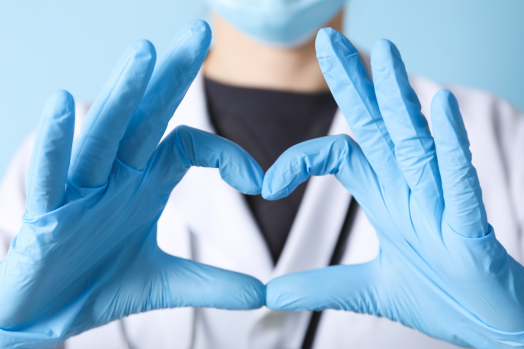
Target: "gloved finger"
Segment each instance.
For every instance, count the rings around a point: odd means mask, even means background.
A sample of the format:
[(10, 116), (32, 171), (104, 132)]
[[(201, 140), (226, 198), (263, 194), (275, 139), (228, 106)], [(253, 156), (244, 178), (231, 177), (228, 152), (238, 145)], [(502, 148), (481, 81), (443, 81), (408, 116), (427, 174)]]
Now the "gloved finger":
[(396, 46), (388, 40), (383, 39), (376, 43), (371, 53), (371, 63), (376, 94), (381, 113), (390, 135), (395, 145), (395, 156), (406, 181), (414, 194), (419, 200), (422, 207), (429, 210), (431, 214), (439, 214), (442, 212), (436, 212), (441, 205), (442, 196), (440, 174), (439, 174), (434, 142), (429, 129), (427, 121), (421, 111), (421, 105), (415, 92), (410, 85), (404, 63)]
[(153, 153), (165, 131), (169, 121), (185, 95), (189, 87), (196, 76), (207, 54), (211, 41), (211, 30), (206, 22), (199, 20), (190, 23), (180, 30), (169, 46), (166, 52), (155, 68), (154, 72), (141, 103), (135, 111), (120, 145), (117, 156), (120, 161), (135, 169), (142, 169)]
[(26, 186), (27, 190), (26, 209), (29, 213), (36, 215), (49, 212), (61, 206), (64, 201), (66, 179), (70, 162), (74, 131), (75, 115), (74, 98), (67, 91), (58, 91), (48, 98), (43, 111), (34, 144), (28, 174)]
[(388, 188), (394, 189), (405, 184), (394, 155), (394, 145), (389, 135), (379, 110), (373, 84), (353, 45), (340, 33), (330, 28), (324, 28), (319, 31), (316, 40), (316, 46), (317, 58), (324, 76), (334, 97), (368, 160), (383, 184)]
[(334, 174), (344, 186), (355, 198), (366, 214), (371, 223), (380, 222), (380, 217), (389, 219), (384, 205), (376, 204), (383, 201), (381, 186), (378, 179), (359, 146), (356, 142), (346, 135), (337, 135), (322, 137), (301, 143), (290, 148), (283, 153), (265, 174), (262, 192), (262, 196), (268, 200), (277, 200), (287, 196), (301, 183), (307, 180), (310, 175), (319, 176), (330, 174)]
[(74, 143), (73, 148), (72, 161), (69, 173), (69, 181), (80, 187), (99, 187), (106, 183), (117, 152), (119, 143), (124, 134), (130, 119), (141, 100), (153, 71), (156, 55), (153, 45), (149, 41), (143, 40), (135, 43), (128, 47), (121, 57), (95, 102), (91, 107), (82, 125), (81, 131)]
[[(336, 135), (323, 137), (300, 143), (286, 150), (268, 170), (265, 175), (262, 191), (262, 196), (267, 200), (277, 200), (286, 197), (294, 191), (296, 187), (307, 180), (311, 175), (315, 176), (319, 176), (331, 174), (338, 174), (342, 164), (351, 159), (351, 157), (358, 157), (359, 153), (355, 156), (354, 153), (358, 149), (358, 145), (347, 135)], [(366, 163), (365, 157), (361, 154), (362, 159), (359, 160)]]
[(385, 307), (384, 301), (381, 295), (381, 286), (382, 282), (379, 258), (367, 263), (355, 265), (345, 265), (331, 266), (326, 268), (310, 270), (284, 275), (270, 281), (266, 287), (266, 306), (271, 309), (280, 310), (297, 311), (310, 310), (319, 311), (327, 309), (345, 310), (382, 316), (381, 309)]
[(449, 90), (440, 90), (433, 98), (431, 109), (432, 124), (440, 172), (442, 179), (443, 192), (445, 204), (445, 217), (453, 230), (461, 235), (469, 237), (481, 237), (487, 234), (489, 230), (486, 213), (482, 198), (482, 194), (476, 170), (472, 163), (472, 155), (469, 149), (469, 141), (457, 100)]
[(222, 179), (234, 188), (245, 194), (254, 195), (260, 194), (264, 176), (263, 171), (257, 162), (246, 151), (236, 144), (219, 136), (186, 126), (179, 126), (168, 135), (161, 143), (151, 159), (149, 166), (148, 183), (167, 194), (175, 187), (191, 166), (218, 168)]

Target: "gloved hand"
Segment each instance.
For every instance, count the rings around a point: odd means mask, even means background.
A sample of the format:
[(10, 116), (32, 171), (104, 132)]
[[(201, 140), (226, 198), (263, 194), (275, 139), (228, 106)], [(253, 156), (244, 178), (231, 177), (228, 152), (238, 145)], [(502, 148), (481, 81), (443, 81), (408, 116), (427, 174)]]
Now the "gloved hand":
[(60, 92), (52, 96), (46, 105), (34, 148), (27, 184), (27, 199), (23, 227), (14, 240), (7, 255), (0, 265), (0, 348), (47, 348), (55, 346), (71, 336), (131, 314), (160, 308), (177, 307), (214, 307), (228, 309), (250, 309), (262, 307), (265, 301), (265, 286), (255, 278), (171, 256), (159, 250), (156, 239), (157, 222), (173, 189), (192, 165), (219, 168), (222, 179), (245, 194), (256, 194), (261, 191), (263, 171), (249, 154), (233, 143), (211, 134), (187, 127), (179, 127), (158, 145), (170, 119), (197, 73), (207, 53), (212, 36), (206, 22), (196, 21), (181, 30), (154, 71), (155, 51), (151, 43), (139, 40), (124, 53), (83, 123), (80, 135), (73, 143), (74, 101), (68, 93)]
[(510, 256), (497, 240), (492, 227), (488, 224), (477, 173), (471, 162), (468, 139), (456, 99), (448, 90), (439, 91), (433, 99), (431, 112), (433, 132), (432, 136), (416, 95), (411, 87), (398, 50), (392, 43), (382, 39), (375, 46), (372, 53), (373, 82), (359, 59), (357, 51), (345, 37), (331, 29), (323, 29), (318, 34), (316, 43), (317, 57), (327, 82), (359, 144), (346, 135), (330, 136), (302, 143), (286, 151), (266, 173), (262, 194), (266, 199), (278, 199), (287, 195), (311, 175), (334, 174), (359, 203), (378, 235), (381, 248), (376, 259), (366, 264), (337, 266), (285, 275), (268, 282), (266, 305), (272, 309), (289, 310), (307, 310), (340, 309), (386, 317), (434, 337), (459, 345), (480, 348), (524, 348), (524, 268)]

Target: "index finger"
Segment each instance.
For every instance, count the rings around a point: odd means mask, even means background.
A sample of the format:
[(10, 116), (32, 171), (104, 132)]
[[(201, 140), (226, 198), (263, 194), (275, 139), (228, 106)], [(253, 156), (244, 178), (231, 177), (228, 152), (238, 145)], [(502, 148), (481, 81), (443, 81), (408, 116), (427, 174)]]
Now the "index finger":
[(231, 186), (244, 194), (257, 195), (261, 193), (264, 176), (263, 171), (256, 161), (246, 151), (236, 144), (217, 135), (183, 125), (173, 130), (161, 143), (154, 153), (145, 171), (148, 171), (148, 180), (156, 189), (169, 195), (173, 189), (180, 181), (191, 166), (218, 168), (222, 179)]

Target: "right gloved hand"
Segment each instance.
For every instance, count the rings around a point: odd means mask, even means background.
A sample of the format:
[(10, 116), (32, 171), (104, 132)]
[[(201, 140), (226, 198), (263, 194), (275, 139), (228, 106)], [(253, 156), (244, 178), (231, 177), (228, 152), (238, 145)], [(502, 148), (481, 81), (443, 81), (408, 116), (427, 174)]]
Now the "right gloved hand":
[(372, 80), (365, 69), (354, 46), (339, 32), (327, 27), (319, 32), (315, 43), (320, 66), (332, 93), (359, 143), (344, 135), (324, 137), (299, 144), (287, 150), (265, 174), (263, 196), (269, 199), (279, 199), (286, 196), (311, 175), (334, 174), (359, 203), (375, 230), (380, 243), (379, 253), (373, 261), (356, 265), (342, 265), (284, 275), (267, 283), (267, 306), (272, 309), (293, 311), (335, 309), (364, 313), (388, 318), (432, 336), (461, 346), (480, 348), (524, 348), (524, 267), (511, 257), (497, 239), (495, 232), (488, 222), (477, 172), (473, 166), (468, 138), (456, 98), (448, 91), (442, 90), (435, 95), (431, 109), (433, 128), (431, 133), (417, 96), (410, 85), (404, 64), (397, 47), (387, 40), (379, 41), (371, 54)]
[(160, 308), (192, 306), (231, 309), (250, 309), (262, 307), (265, 301), (265, 286), (253, 277), (219, 269), (168, 255), (160, 250), (156, 242), (157, 223), (171, 192), (192, 165), (219, 168), (222, 179), (245, 194), (257, 194), (261, 191), (263, 172), (251, 156), (236, 145), (217, 136), (187, 127), (179, 127), (158, 145), (170, 119), (197, 73), (207, 53), (212, 36), (206, 22), (196, 21), (182, 29), (153, 73), (156, 52), (150, 42), (144, 41), (136, 42), (123, 55), (87, 116), (79, 136), (73, 143), (74, 115), (74, 101), (68, 93), (60, 92), (51, 97), (46, 106), (35, 144), (27, 181), (28, 194), (23, 227), (14, 240), (6, 257), (0, 264), (0, 348), (47, 348), (56, 346), (69, 337), (131, 314)]

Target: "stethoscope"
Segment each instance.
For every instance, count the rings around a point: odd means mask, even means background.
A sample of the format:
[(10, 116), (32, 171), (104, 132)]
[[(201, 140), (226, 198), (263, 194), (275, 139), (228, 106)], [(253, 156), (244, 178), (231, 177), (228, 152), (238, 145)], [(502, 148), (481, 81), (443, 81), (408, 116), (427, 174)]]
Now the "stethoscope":
[[(353, 196), (350, 201), (349, 206), (334, 249), (328, 266), (339, 265), (344, 255), (347, 243), (359, 206)], [(309, 324), (300, 349), (312, 349), (318, 328), (322, 315), (322, 311), (314, 311), (311, 316)], [(122, 348), (123, 349), (130, 349), (125, 328), (122, 321), (119, 320)], [(190, 349), (194, 348), (196, 336), (196, 318), (197, 314), (195, 309), (193, 316), (193, 324), (192, 328)]]

